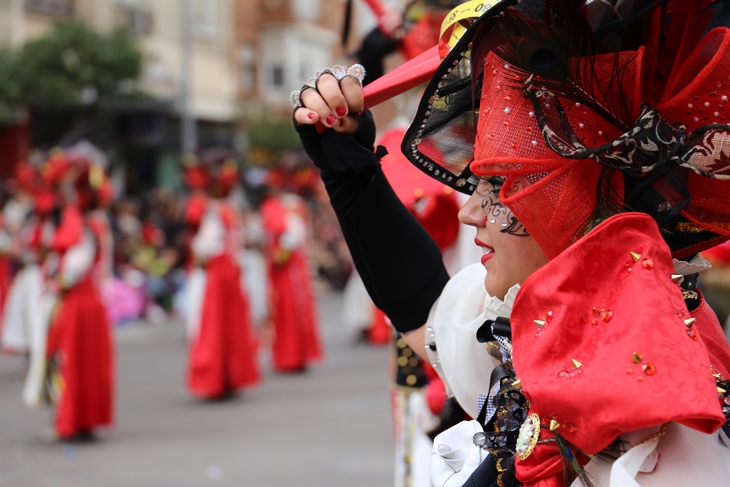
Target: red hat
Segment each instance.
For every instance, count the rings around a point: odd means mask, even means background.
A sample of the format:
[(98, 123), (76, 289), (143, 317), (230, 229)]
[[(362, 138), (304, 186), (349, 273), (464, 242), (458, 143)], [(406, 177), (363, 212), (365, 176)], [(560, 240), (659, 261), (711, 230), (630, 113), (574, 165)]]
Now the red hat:
[(239, 178), (239, 173), (237, 163), (234, 159), (229, 158), (224, 161), (219, 170), (213, 183), (214, 188), (217, 190), (217, 196), (222, 197), (227, 196), (235, 186)]
[[(730, 203), (725, 196), (730, 175), (730, 138), (726, 103), (730, 94), (730, 31), (722, 27), (703, 35), (712, 17), (712, 1), (674, 2), (626, 2), (612, 8), (607, 2), (546, 2), (544, 10), (536, 14), (526, 2), (516, 6), (505, 0), (474, 22), (437, 71), (419, 107), (417, 118), (407, 133), (403, 146), (410, 161), (440, 181), (466, 193), (472, 192), (480, 176), (510, 176), (502, 188), (501, 200), (510, 207), (550, 258), (557, 255), (599, 221), (618, 211), (630, 209), (647, 213), (658, 222), (675, 257), (683, 258), (730, 238)], [(491, 12), (499, 7), (500, 16)]]
[(198, 158), (194, 154), (188, 153), (183, 156), (182, 161), (184, 169), (184, 177), (185, 183), (190, 189), (199, 190), (206, 190), (211, 183), (211, 175), (207, 168), (199, 162)]
[(29, 193), (35, 185), (38, 178), (38, 172), (30, 163), (23, 161), (17, 164), (15, 168), (15, 177), (20, 188)]
[(47, 182), (51, 184), (59, 184), (68, 174), (73, 165), (71, 161), (67, 158), (61, 149), (55, 149), (50, 152), (49, 158), (41, 165), (40, 170), (41, 177)]

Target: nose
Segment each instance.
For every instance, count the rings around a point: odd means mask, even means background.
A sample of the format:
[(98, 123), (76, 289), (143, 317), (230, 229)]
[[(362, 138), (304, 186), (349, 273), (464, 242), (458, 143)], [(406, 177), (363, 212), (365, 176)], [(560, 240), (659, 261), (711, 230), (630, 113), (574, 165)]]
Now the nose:
[(475, 191), (469, 198), (459, 211), (458, 216), (459, 221), (464, 224), (476, 227), (485, 226), (485, 212), (481, 205), (481, 199)]

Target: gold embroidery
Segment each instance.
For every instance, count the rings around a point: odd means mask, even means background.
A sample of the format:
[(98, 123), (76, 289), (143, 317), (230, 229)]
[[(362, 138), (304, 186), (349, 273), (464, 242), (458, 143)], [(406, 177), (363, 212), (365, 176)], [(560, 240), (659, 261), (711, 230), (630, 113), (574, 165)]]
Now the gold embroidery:
[[(691, 222), (679, 222), (676, 227), (676, 230), (687, 233), (698, 233), (706, 231), (713, 231), (701, 227)], [(730, 223), (722, 222), (710, 222), (706, 224), (709, 226), (716, 227), (726, 230), (730, 230)]]

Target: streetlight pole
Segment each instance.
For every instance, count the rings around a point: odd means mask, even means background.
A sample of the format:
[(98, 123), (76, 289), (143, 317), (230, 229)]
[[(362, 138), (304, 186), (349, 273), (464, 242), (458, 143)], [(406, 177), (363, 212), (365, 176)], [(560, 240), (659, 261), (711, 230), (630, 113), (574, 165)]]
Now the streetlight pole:
[(183, 154), (192, 152), (197, 149), (197, 128), (191, 105), (191, 84), (193, 76), (193, 60), (192, 11), (191, 0), (181, 0), (181, 87), (180, 92), (181, 138), (181, 149)]

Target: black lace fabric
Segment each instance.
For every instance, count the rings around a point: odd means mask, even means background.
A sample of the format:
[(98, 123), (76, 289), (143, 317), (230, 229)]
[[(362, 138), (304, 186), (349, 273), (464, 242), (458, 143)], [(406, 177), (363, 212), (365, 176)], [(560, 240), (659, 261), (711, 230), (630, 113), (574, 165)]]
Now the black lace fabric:
[[(536, 119), (545, 141), (554, 152), (566, 159), (592, 159), (607, 169), (623, 173), (624, 189), (624, 210), (646, 213), (656, 220), (674, 257), (681, 258), (693, 255), (698, 251), (718, 244), (727, 239), (728, 225), (714, 217), (711, 210), (703, 210), (697, 202), (718, 198), (718, 195), (698, 190), (698, 180), (706, 178), (713, 188), (723, 181), (730, 183), (730, 160), (724, 153), (724, 140), (730, 136), (730, 125), (710, 124), (687, 133), (683, 125), (669, 123), (663, 119), (659, 111), (644, 104), (639, 117), (630, 129), (614, 140), (596, 147), (589, 147), (573, 132), (577, 122), (567, 116), (558, 97), (539, 90), (527, 89), (523, 94), (532, 101)], [(697, 220), (709, 223), (698, 225), (686, 218), (687, 212)], [(602, 199), (609, 200), (609, 194)]]
[(484, 426), (484, 432), (487, 439), (487, 445), (483, 448), (490, 453), (464, 485), (464, 487), (518, 487), (522, 484), (515, 478), (515, 454), (516, 444), (521, 425), (528, 416), (529, 402), (519, 389), (512, 384), (517, 380), (511, 361), (507, 361), (504, 365), (507, 374), (500, 382), (500, 390), (492, 399), (496, 411)]
[[(726, 423), (722, 428), (725, 434), (730, 438), (730, 380), (717, 380), (717, 384), (719, 397), (721, 402), (722, 411), (726, 419)], [(719, 392), (724, 391), (726, 392)]]

